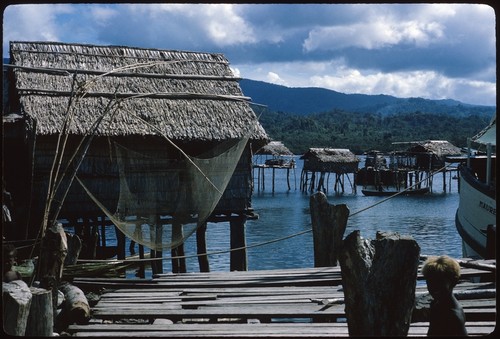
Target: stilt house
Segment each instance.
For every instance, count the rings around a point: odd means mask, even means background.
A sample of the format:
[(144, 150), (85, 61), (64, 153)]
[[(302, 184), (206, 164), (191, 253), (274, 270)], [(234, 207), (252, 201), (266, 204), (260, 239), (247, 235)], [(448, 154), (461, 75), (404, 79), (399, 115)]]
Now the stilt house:
[[(323, 187), (325, 174), (333, 173), (336, 175), (335, 184), (335, 188), (336, 192), (339, 183), (344, 192), (344, 186), (343, 181), (344, 175), (351, 173), (355, 174), (358, 171), (359, 159), (354, 153), (347, 149), (317, 148), (311, 148), (300, 158), (304, 160), (304, 163), (301, 178), (301, 184), (302, 190), (307, 190), (308, 185), (310, 190), (314, 189), (315, 184), (316, 172), (319, 172), (320, 176), (318, 184), (318, 191)], [(309, 171), (311, 174), (310, 184), (308, 184), (309, 179), (308, 175)], [(353, 190), (355, 190), (355, 185), (351, 183)]]
[(446, 140), (429, 140), (422, 142), (415, 142), (408, 150), (408, 154), (415, 157), (415, 164), (418, 169), (425, 170), (431, 169), (432, 170), (437, 170), (445, 165), (445, 160), (447, 156), (456, 156), (461, 154), (460, 148), (455, 146)]
[[(47, 197), (48, 179), (51, 173), (60, 134), (67, 134), (65, 161), (76, 150), (83, 137), (91, 135), (92, 140), (76, 175), (105, 207), (114, 212), (118, 202), (120, 187), (120, 169), (117, 160), (116, 145), (128, 151), (144, 154), (150, 160), (129, 173), (127, 181), (131, 188), (145, 191), (140, 195), (145, 198), (153, 194), (161, 194), (174, 201), (179, 200), (179, 194), (189, 194), (191, 187), (184, 187), (191, 177), (178, 169), (177, 162), (185, 161), (186, 155), (203, 159), (212, 157), (215, 148), (225, 149), (227, 143), (248, 139), (231, 179), (211, 216), (211, 221), (228, 221), (234, 215), (243, 218), (252, 214), (251, 198), (252, 190), (252, 154), (268, 142), (268, 136), (258, 121), (250, 105), (250, 98), (244, 96), (226, 58), (222, 54), (66, 43), (17, 41), (10, 43), (10, 64), (4, 65), (6, 80), (3, 127), (5, 131), (3, 164), (6, 189), (12, 194), (15, 206), (13, 211), (20, 237), (32, 238), (37, 235)], [(81, 186), (74, 181), (65, 199), (58, 217), (73, 220), (103, 215), (99, 207)], [(148, 179), (153, 176), (164, 178), (163, 192), (149, 192)], [(168, 159), (170, 162), (156, 162), (155, 159)], [(165, 215), (172, 211), (162, 210)]]

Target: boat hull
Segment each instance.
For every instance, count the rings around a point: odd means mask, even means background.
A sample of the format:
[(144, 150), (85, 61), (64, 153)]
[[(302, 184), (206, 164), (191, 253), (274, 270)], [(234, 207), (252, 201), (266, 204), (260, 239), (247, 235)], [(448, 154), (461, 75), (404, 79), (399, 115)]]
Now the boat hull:
[(401, 193), (401, 195), (421, 195), (426, 194), (429, 192), (429, 188), (425, 187), (427, 188), (416, 189), (404, 191), (405, 192), (399, 191), (387, 191), (369, 190), (363, 189), (362, 192), (365, 196), (391, 196), (395, 194)]
[[(463, 241), (463, 256), (471, 258), (491, 258), (494, 254), (494, 246), (488, 243), (488, 234), (496, 224), (496, 207), (495, 190), (486, 186), (476, 179), (465, 165), (461, 165), (459, 182), (460, 192), (460, 198), (455, 220), (457, 230)], [(494, 237), (494, 231), (491, 236)]]

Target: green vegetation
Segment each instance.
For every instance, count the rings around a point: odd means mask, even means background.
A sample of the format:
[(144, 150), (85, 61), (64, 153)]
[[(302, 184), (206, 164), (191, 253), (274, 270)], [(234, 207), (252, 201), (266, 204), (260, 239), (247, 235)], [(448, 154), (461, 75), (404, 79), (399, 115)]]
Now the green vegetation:
[(305, 115), (296, 115), (288, 113), (267, 111), (261, 115), (260, 121), (270, 137), (274, 140), (282, 141), (294, 154), (302, 154), (312, 147), (347, 148), (357, 154), (370, 150), (390, 151), (396, 149), (392, 142), (429, 140), (446, 140), (459, 147), (466, 147), (466, 140), (487, 126), (491, 120), (491, 116), (480, 114), (461, 115), (457, 116), (443, 113), (423, 113), (419, 111), (411, 113), (403, 113), (386, 115), (379, 113), (354, 113), (336, 109), (328, 112)]

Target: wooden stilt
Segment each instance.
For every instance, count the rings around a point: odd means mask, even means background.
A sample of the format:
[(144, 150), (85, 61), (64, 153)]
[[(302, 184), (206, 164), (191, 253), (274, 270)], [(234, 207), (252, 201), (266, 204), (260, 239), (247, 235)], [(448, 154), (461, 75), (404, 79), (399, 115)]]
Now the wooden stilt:
[(230, 271), (247, 271), (247, 255), (245, 247), (246, 245), (245, 233), (245, 229), (246, 217), (242, 215), (237, 218), (230, 219), (230, 243), (231, 249), (242, 248), (235, 251), (231, 251), (230, 258)]
[[(186, 265), (185, 258), (174, 258), (177, 257), (184, 257), (184, 249), (183, 242), (176, 247), (171, 250), (172, 260), (172, 273), (186, 273)], [(176, 222), (172, 223), (172, 239), (181, 238), (183, 237), (182, 224)]]
[(207, 253), (206, 244), (206, 235), (207, 223), (205, 222), (197, 229), (196, 233), (197, 247), (198, 261), (200, 269), (200, 272), (210, 272), (209, 265), (209, 261), (207, 255), (203, 255)]

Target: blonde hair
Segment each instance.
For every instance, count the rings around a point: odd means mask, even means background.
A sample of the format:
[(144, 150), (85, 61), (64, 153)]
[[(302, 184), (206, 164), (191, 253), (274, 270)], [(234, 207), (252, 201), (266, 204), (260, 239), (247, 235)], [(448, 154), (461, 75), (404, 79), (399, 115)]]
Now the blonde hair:
[(449, 282), (454, 286), (458, 283), (460, 276), (460, 267), (457, 261), (446, 255), (429, 257), (426, 261), (423, 266), (422, 271), (423, 276), (427, 279), (434, 280), (438, 279), (445, 280)]

